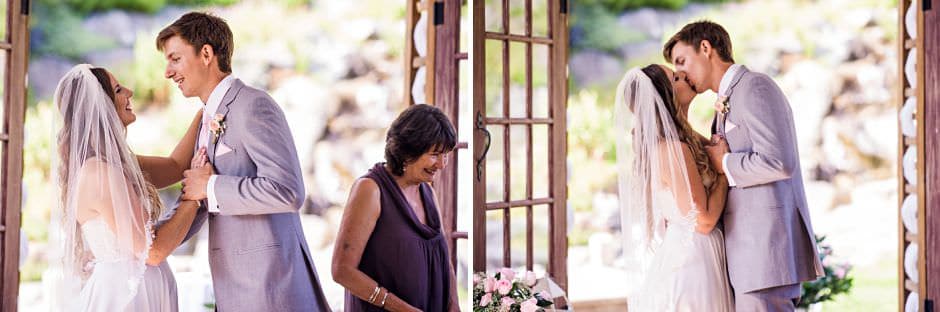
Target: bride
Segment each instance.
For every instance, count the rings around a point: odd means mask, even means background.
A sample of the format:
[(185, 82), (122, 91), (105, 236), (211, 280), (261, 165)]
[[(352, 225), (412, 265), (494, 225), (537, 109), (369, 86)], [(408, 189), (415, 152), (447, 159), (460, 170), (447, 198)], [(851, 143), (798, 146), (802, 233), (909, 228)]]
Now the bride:
[(732, 297), (727, 277), (722, 230), (715, 227), (724, 208), (728, 185), (726, 178), (712, 167), (703, 146), (711, 143), (692, 129), (687, 120), (689, 105), (695, 95), (683, 77), (676, 77), (670, 69), (656, 64), (626, 72), (618, 87), (615, 112), (618, 137), (617, 154), (624, 249), (624, 255), (629, 273), (629, 311), (733, 311)]
[[(133, 92), (121, 84), (106, 70), (82, 64), (71, 69), (59, 82), (54, 99), (61, 116), (57, 141), (57, 177), (59, 189), (58, 230), (59, 246), (62, 253), (62, 277), (56, 297), (63, 301), (55, 308), (65, 311), (177, 311), (177, 304), (175, 280), (165, 259), (182, 241), (199, 205), (195, 202), (182, 202), (171, 219), (157, 221), (164, 209), (153, 185), (146, 180), (135, 156), (130, 150), (125, 139), (126, 126), (136, 119), (130, 101)], [(192, 125), (181, 145), (171, 157), (179, 161), (181, 155), (192, 155), (196, 131)], [(188, 166), (206, 166), (205, 156), (200, 152)]]

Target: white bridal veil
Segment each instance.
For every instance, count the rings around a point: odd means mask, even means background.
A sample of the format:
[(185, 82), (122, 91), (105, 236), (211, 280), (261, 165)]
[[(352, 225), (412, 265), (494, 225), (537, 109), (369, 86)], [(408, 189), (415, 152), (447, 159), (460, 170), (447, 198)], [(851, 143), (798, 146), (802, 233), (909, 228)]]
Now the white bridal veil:
[(625, 267), (628, 272), (628, 291), (632, 298), (645, 279), (653, 258), (664, 237), (667, 227), (679, 222), (687, 223), (682, 228), (688, 229), (688, 241), (692, 238), (695, 217), (698, 211), (693, 205), (689, 176), (683, 151), (684, 147), (677, 132), (672, 113), (668, 110), (649, 77), (639, 67), (626, 72), (618, 87), (615, 102), (615, 127), (619, 196)]
[[(51, 265), (61, 265), (61, 277), (52, 288), (54, 300), (53, 310), (75, 311), (81, 288), (96, 268), (106, 266), (113, 276), (121, 276), (122, 280), (112, 280), (117, 284), (109, 294), (118, 300), (130, 300), (134, 298), (146, 268), (145, 264), (152, 239), (151, 203), (148, 199), (148, 185), (143, 177), (137, 161), (125, 142), (125, 130), (117, 114), (114, 104), (92, 72), (88, 64), (74, 66), (60, 81), (54, 95), (54, 100), (59, 112), (55, 168), (56, 182), (59, 189), (57, 201), (58, 205), (54, 211), (50, 236), (62, 260)], [(97, 235), (90, 239), (85, 234), (93, 225), (99, 232), (114, 235)]]

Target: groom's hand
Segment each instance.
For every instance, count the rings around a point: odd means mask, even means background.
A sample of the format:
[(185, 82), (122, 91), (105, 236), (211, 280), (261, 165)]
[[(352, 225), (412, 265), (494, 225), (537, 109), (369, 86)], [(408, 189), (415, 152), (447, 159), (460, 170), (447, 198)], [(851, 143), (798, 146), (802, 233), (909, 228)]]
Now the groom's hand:
[(184, 171), (184, 178), (182, 182), (183, 188), (183, 194), (182, 196), (183, 200), (202, 200), (207, 198), (207, 186), (209, 178), (213, 175), (213, 170), (211, 164)]
[(713, 167), (721, 174), (725, 173), (724, 172), (723, 163), (723, 158), (725, 154), (731, 152), (727, 142), (724, 138), (717, 135), (713, 135), (712, 140), (712, 144), (705, 146), (705, 148)]

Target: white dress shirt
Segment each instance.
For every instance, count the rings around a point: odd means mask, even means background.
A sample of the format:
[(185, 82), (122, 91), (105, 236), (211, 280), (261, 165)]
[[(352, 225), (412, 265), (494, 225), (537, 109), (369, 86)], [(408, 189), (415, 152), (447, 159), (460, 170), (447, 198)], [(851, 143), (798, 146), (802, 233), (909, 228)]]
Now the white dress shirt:
[[(208, 154), (208, 146), (211, 135), (208, 125), (214, 116), (224, 96), (230, 88), (235, 78), (230, 73), (222, 80), (218, 84), (208, 98), (203, 108), (203, 119), (202, 117), (203, 126), (198, 139), (198, 147), (207, 149)], [(213, 213), (220, 213), (217, 199), (215, 195), (214, 186), (217, 175), (213, 174), (208, 181), (206, 190), (208, 206), (208, 212)]]
[[(725, 73), (720, 81), (718, 93), (719, 97), (722, 96), (726, 96), (731, 83), (734, 76), (735, 76), (742, 66), (743, 65), (737, 64), (732, 64)], [(729, 186), (736, 186), (736, 184), (728, 169), (727, 164), (729, 153), (725, 153), (722, 159), (723, 170), (727, 178), (728, 178)]]

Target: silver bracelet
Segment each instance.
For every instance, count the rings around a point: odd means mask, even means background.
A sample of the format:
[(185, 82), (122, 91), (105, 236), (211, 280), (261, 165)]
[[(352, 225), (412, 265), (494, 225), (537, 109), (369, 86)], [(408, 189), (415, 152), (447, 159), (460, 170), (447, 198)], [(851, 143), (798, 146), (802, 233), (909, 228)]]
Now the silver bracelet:
[(385, 307), (386, 301), (388, 297), (389, 293), (390, 292), (386, 289), (385, 295), (384, 296), (380, 304), (380, 307), (383, 308)]
[(375, 299), (376, 299), (380, 289), (379, 285), (376, 285), (376, 286), (373, 292), (369, 298), (368, 301), (370, 304), (374, 304)]

